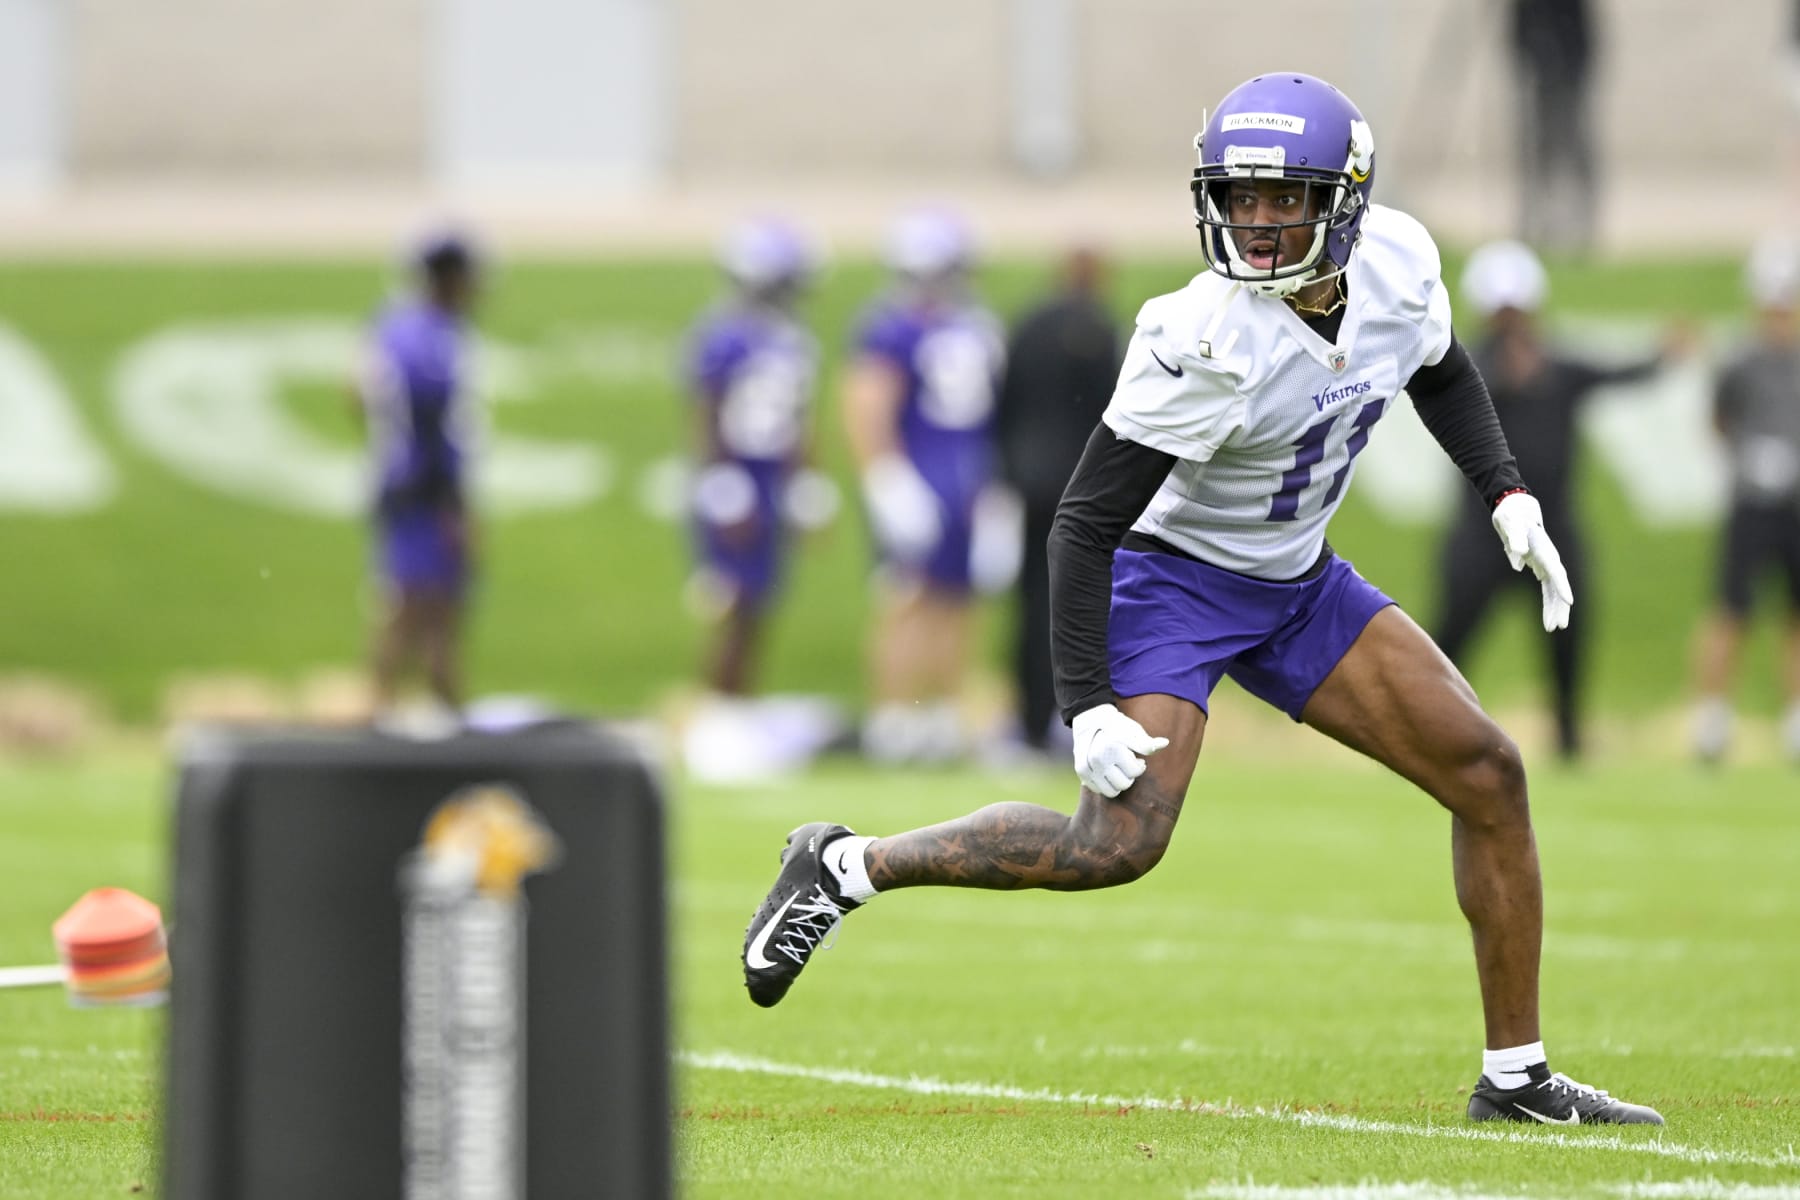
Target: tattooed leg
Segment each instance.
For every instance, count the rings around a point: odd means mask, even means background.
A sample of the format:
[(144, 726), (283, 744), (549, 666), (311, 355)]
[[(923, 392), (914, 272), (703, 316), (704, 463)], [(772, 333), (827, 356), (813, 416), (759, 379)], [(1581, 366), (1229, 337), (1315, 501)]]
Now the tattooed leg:
[(1170, 737), (1170, 745), (1149, 759), (1147, 772), (1115, 800), (1084, 789), (1074, 816), (1023, 802), (996, 803), (957, 820), (874, 841), (865, 854), (870, 882), (880, 891), (912, 886), (956, 886), (1003, 890), (1038, 888), (1071, 891), (1114, 886), (1139, 879), (1160, 861), (1177, 822), (1202, 741), (1207, 717), (1197, 706), (1164, 694), (1125, 699), (1120, 706), (1153, 734)]

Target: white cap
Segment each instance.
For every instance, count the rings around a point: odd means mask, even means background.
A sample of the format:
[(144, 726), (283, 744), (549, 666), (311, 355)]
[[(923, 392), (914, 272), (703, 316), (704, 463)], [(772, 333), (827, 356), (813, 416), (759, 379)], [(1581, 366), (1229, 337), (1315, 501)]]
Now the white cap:
[(1540, 308), (1547, 295), (1547, 275), (1537, 255), (1525, 244), (1511, 239), (1486, 243), (1472, 254), (1462, 274), (1461, 289), (1466, 299), (1485, 318), (1505, 307), (1533, 313)]
[(1800, 298), (1800, 244), (1788, 235), (1770, 235), (1757, 242), (1745, 264), (1745, 286), (1756, 304), (1763, 308), (1792, 308)]

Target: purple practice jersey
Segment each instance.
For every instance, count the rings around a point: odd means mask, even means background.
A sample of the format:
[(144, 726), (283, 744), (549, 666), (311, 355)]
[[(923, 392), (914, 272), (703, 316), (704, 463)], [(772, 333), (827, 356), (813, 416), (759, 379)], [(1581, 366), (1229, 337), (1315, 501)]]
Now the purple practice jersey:
[(364, 397), (374, 453), (379, 506), (383, 511), (454, 506), (462, 496), (466, 386), (462, 371), (463, 329), (451, 314), (414, 298), (392, 304), (376, 321)]
[(887, 360), (902, 374), (905, 391), (899, 415), (901, 446), (908, 459), (954, 513), (966, 508), (992, 478), (994, 461), (994, 415), (998, 384), (1004, 363), (1004, 342), (1000, 323), (991, 313), (973, 304), (934, 309), (892, 298), (877, 304), (864, 320), (857, 341), (858, 352)]
[(960, 592), (973, 585), (977, 499), (994, 479), (996, 467), (995, 406), (1004, 359), (1003, 333), (996, 317), (978, 306), (930, 307), (893, 296), (875, 306), (863, 322), (857, 341), (858, 352), (885, 360), (899, 372), (905, 387), (898, 418), (901, 450), (941, 502), (942, 525), (938, 543), (918, 562), (889, 561), (890, 567), (908, 574), (920, 574), (937, 586)]
[(759, 604), (769, 597), (779, 580), (784, 529), (783, 498), (789, 479), (803, 456), (817, 360), (816, 344), (808, 333), (792, 320), (771, 312), (729, 305), (705, 317), (693, 334), (688, 369), (691, 389), (701, 407), (707, 445), (702, 448), (703, 465), (728, 464), (742, 469), (736, 478), (749, 485), (747, 494), (719, 507), (697, 506), (695, 532), (701, 566), (745, 604)]
[(804, 448), (808, 406), (816, 371), (817, 349), (813, 338), (795, 322), (779, 315), (732, 306), (717, 310), (702, 321), (693, 334), (688, 372), (696, 398), (705, 406), (713, 460), (793, 463)]
[(464, 456), (462, 407), (466, 400), (461, 365), (462, 329), (452, 315), (414, 298), (395, 303), (377, 318), (363, 391), (375, 469), (378, 563), (384, 575), (401, 590), (457, 594), (467, 585), (469, 569), (462, 518)]

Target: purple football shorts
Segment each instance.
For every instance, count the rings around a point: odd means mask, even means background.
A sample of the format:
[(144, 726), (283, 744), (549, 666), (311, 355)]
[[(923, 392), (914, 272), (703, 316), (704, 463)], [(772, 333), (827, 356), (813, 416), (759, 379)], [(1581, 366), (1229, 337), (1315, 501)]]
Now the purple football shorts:
[(402, 591), (460, 593), (465, 589), (468, 574), (465, 554), (453, 530), (453, 522), (449, 515), (436, 508), (409, 508), (382, 513), (378, 521), (381, 563), (386, 577)]
[(1223, 675), (1298, 721), (1306, 703), (1378, 611), (1394, 602), (1357, 573), (1349, 563), (1333, 555), (1315, 578), (1285, 583), (1262, 581), (1176, 555), (1119, 549), (1115, 554), (1108, 643), (1113, 690), (1121, 697), (1164, 692), (1190, 701), (1205, 711), (1211, 693)]
[(748, 519), (724, 525), (701, 516), (694, 520), (695, 551), (702, 569), (728, 587), (738, 602), (748, 607), (762, 607), (772, 598), (782, 574), (786, 537), (780, 499), (790, 471), (783, 463), (741, 460), (736, 464), (744, 469), (755, 486), (754, 505)]

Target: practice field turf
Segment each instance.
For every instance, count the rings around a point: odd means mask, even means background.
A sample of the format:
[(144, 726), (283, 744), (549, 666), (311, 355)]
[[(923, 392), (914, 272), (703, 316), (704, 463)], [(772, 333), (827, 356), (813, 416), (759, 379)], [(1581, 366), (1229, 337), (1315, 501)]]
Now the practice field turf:
[[(772, 877), (784, 833), (801, 820), (829, 817), (875, 833), (953, 816), (988, 798), (1067, 804), (1072, 791), (1065, 771), (892, 773), (834, 764), (795, 784), (737, 793), (679, 787), (672, 813), (679, 1176), (686, 1197), (1217, 1197), (1238, 1200), (1411, 1200), (1478, 1195), (1768, 1199), (1800, 1196), (1800, 790), (1791, 771), (1758, 767), (1716, 774), (1665, 764), (1535, 771), (1533, 797), (1547, 875), (1546, 1034), (1558, 1068), (1667, 1113), (1664, 1131), (1469, 1127), (1460, 1115), (1479, 1064), (1480, 1024), (1465, 932), (1450, 890), (1447, 818), (1407, 786), (1294, 728), (1267, 732), (1256, 751), (1232, 744), (1232, 728), (1253, 720), (1231, 696), (1169, 857), (1141, 884), (1089, 896), (920, 892), (884, 897), (852, 917), (779, 1008), (759, 1011), (744, 997), (738, 961), (743, 925)], [(154, 1193), (159, 1014), (69, 1010), (55, 991), (0, 992), (0, 1196), (60, 1199)], [(50, 921), (87, 886), (117, 883), (165, 896), (163, 766), (149, 749), (111, 752), (76, 765), (0, 765), (0, 965), (47, 961)]]

